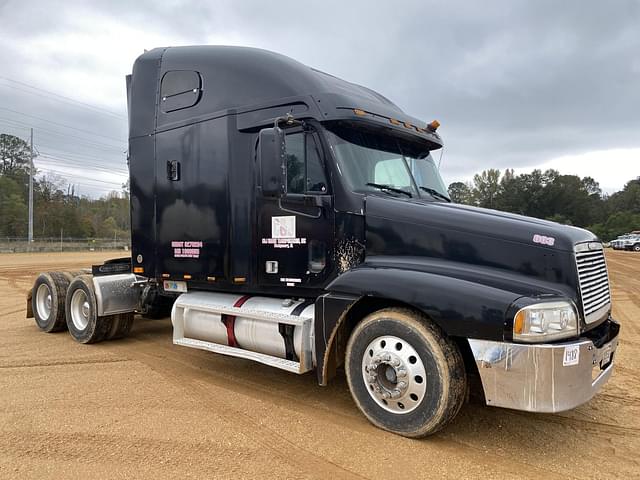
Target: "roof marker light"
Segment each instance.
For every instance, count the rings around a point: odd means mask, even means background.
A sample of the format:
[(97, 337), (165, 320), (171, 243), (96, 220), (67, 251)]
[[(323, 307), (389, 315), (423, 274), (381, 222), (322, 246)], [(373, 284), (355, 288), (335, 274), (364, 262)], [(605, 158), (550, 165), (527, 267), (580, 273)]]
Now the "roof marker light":
[(435, 132), (438, 128), (441, 125), (439, 121), (435, 120), (432, 121), (432, 122), (427, 125), (427, 129), (432, 132)]
[(366, 114), (367, 113), (363, 110), (359, 109), (354, 109), (353, 111), (356, 115), (361, 116), (365, 116)]

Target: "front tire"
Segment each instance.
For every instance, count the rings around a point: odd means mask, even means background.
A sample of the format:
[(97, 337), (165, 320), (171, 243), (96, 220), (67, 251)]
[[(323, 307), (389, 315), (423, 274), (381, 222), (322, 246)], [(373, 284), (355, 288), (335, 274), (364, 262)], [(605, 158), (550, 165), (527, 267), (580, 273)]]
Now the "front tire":
[(114, 316), (107, 316), (99, 317), (97, 314), (97, 302), (93, 283), (91, 275), (80, 275), (73, 280), (69, 286), (66, 298), (66, 321), (69, 332), (74, 339), (80, 343), (86, 344), (99, 342), (105, 339), (112, 330)]
[(635, 244), (633, 247), (633, 251), (638, 252), (640, 252), (640, 244)]
[(372, 313), (358, 324), (351, 335), (347, 346), (345, 368), (350, 390), (357, 406), (372, 423), (381, 428), (406, 437), (415, 438), (423, 437), (437, 432), (456, 416), (464, 401), (467, 384), (463, 359), (457, 345), (423, 315), (408, 309), (390, 308)]

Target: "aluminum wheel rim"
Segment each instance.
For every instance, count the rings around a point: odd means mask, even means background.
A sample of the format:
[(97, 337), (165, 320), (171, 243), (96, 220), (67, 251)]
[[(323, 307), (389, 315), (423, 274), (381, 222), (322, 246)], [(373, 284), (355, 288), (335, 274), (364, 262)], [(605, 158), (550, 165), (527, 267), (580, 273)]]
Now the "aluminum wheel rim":
[(81, 331), (85, 330), (88, 326), (90, 313), (90, 305), (86, 293), (81, 289), (76, 289), (72, 296), (70, 304), (70, 312), (72, 321), (75, 328)]
[(424, 398), (426, 391), (426, 373), (423, 361), (410, 343), (403, 339), (393, 336), (382, 336), (373, 340), (367, 347), (364, 353), (362, 363), (362, 376), (368, 392), (372, 399), (383, 409), (396, 414), (406, 414), (416, 409)]
[(52, 308), (52, 297), (51, 292), (47, 284), (40, 284), (36, 292), (36, 307), (39, 317), (43, 320), (47, 320), (50, 316)]

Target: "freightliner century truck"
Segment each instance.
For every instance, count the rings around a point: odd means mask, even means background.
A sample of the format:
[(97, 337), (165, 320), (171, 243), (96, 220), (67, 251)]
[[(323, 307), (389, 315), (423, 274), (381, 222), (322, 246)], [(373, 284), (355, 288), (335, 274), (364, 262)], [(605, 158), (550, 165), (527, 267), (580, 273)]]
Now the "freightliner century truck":
[(127, 79), (132, 240), (132, 256), (92, 267), (92, 273), (48, 272), (37, 277), (27, 307), (41, 329), (48, 332), (65, 329), (81, 344), (124, 337), (130, 330), (134, 312), (153, 314), (170, 307), (174, 344), (251, 360), (298, 374), (314, 371), (322, 387), (343, 367), (355, 404), (374, 425), (407, 437), (421, 437), (436, 432), (456, 416), (466, 398), (470, 379), (478, 378), (486, 405), (536, 412), (560, 412), (587, 402), (610, 379), (620, 327), (611, 317), (611, 301), (607, 269), (601, 241), (588, 231), (536, 219), (452, 203), (431, 154), (443, 147), (437, 122), (426, 123), (411, 117), (379, 93), (321, 72), (279, 54), (252, 48), (205, 46), (154, 49), (138, 57)]

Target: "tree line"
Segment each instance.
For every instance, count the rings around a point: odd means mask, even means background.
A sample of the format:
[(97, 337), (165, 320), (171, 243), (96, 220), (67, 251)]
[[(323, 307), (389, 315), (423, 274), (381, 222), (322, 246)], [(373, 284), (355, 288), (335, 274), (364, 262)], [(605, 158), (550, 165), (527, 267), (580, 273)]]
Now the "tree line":
[(510, 169), (503, 171), (490, 169), (474, 175), (472, 182), (454, 182), (449, 185), (449, 194), (454, 202), (510, 212), (585, 228), (592, 231), (604, 241), (608, 241), (622, 234), (635, 230), (640, 230), (640, 177), (630, 180), (621, 191), (609, 195), (603, 193), (598, 183), (591, 177), (579, 177), (575, 175), (564, 175), (553, 169), (544, 171), (538, 170), (517, 175)]
[[(123, 184), (123, 192), (114, 191), (98, 199), (75, 195), (75, 187), (56, 175), (44, 175), (33, 179), (34, 214), (33, 229), (34, 238), (64, 237), (85, 238), (128, 238), (130, 229), (129, 202), (127, 186)], [(28, 200), (30, 160), (30, 145), (20, 138), (12, 135), (0, 134), (0, 237), (28, 237)]]

